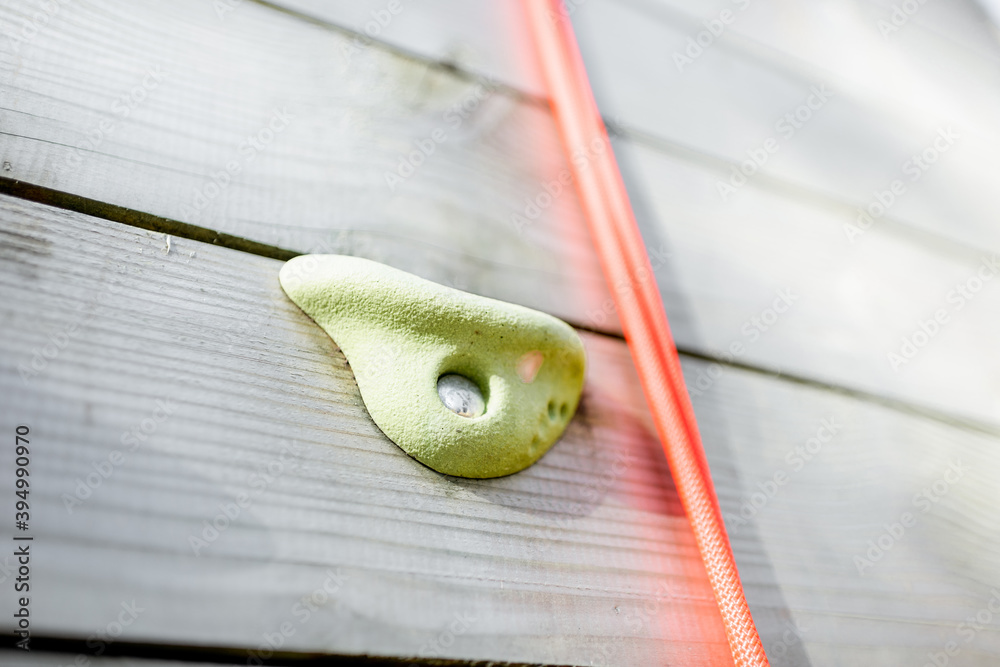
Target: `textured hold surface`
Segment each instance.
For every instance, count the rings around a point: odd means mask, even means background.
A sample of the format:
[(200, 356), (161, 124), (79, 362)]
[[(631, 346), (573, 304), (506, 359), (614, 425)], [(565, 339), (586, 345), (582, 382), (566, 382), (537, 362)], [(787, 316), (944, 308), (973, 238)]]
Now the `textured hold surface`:
[[(518, 472), (538, 460), (560, 436), (577, 408), (584, 378), (583, 345), (572, 327), (551, 316), (527, 308), (461, 292), (366, 259), (335, 255), (306, 255), (289, 260), (280, 272), (280, 283), (290, 298), (334, 339), (352, 366), (363, 399), (376, 425), (408, 454), (437, 471), (450, 475), (478, 478), (496, 477)], [(438, 379), (447, 374), (461, 375), (475, 383), (485, 402), (485, 413), (478, 417), (461, 416), (444, 405), (438, 392)]]

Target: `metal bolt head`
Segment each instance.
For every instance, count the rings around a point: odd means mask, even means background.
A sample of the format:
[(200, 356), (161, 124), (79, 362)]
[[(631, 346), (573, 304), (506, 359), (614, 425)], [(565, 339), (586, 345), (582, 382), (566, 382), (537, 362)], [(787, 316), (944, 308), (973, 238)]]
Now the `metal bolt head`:
[(485, 411), (485, 402), (478, 386), (467, 377), (457, 374), (446, 374), (439, 378), (437, 386), (439, 396), (442, 402), (446, 407), (460, 416), (472, 418), (482, 416)]

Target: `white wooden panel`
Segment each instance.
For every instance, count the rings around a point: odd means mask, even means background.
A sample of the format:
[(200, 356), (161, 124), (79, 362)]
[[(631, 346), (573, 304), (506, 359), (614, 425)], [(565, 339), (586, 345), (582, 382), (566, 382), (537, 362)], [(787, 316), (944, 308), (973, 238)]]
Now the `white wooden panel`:
[[(768, 601), (771, 584), (758, 582), (758, 571), (776, 579), (792, 616), (789, 636), (764, 638), (773, 665), (806, 664), (794, 656), (782, 658), (791, 649), (804, 647), (811, 665), (922, 665), (953, 641), (959, 652), (949, 665), (995, 665), (1000, 657), (1000, 632), (996, 623), (1000, 606), (997, 584), (1000, 579), (1000, 519), (996, 512), (1000, 449), (997, 438), (902, 414), (858, 400), (724, 368), (712, 398), (693, 399), (749, 602)], [(698, 363), (684, 368), (689, 382), (705, 369)], [(872, 550), (871, 567), (854, 559), (867, 558), (872, 541), (885, 551)], [(966, 621), (980, 614), (982, 630), (974, 630)], [(948, 473), (952, 463), (959, 463), (963, 474)], [(825, 421), (834, 423), (834, 431), (820, 431)], [(895, 526), (909, 513), (909, 527)], [(754, 543), (765, 544), (765, 552), (757, 552)]]
[[(619, 330), (573, 193), (561, 194), (542, 220), (518, 233), (508, 220), (525, 205), (522, 193), (538, 197), (546, 174), (563, 162), (551, 118), (543, 109), (497, 92), (487, 101), (500, 106), (470, 118), (470, 134), (442, 147), (396, 198), (386, 198), (381, 170), (399, 147), (431, 131), (443, 108), (476, 85), (370, 46), (337, 71), (314, 65), (325, 57), (338, 64), (346, 37), (251, 3), (219, 18), (201, 3), (124, 5), (105, 0), (68, 6), (21, 49), (17, 68), (6, 71), (15, 94), (7, 97), (0, 154), (14, 177), (302, 251), (342, 252), (369, 257), (457, 287), (546, 310), (581, 326)], [(978, 351), (996, 329), (995, 286), (984, 292), (912, 363), (893, 373), (885, 356), (941, 305), (956, 282), (971, 275), (980, 258), (965, 251), (957, 258), (886, 237), (878, 226), (852, 245), (842, 233), (841, 211), (823, 209), (829, 203), (766, 194), (753, 181), (723, 208), (713, 188), (722, 174), (624, 142), (616, 144), (644, 224), (676, 338), (681, 347), (703, 353), (725, 352), (733, 341), (746, 341), (741, 327), (787, 287), (808, 299), (746, 350), (740, 361), (915, 401), (980, 419), (994, 419), (999, 398), (993, 361), (980, 362)], [(284, 99), (303, 106), (303, 114), (238, 174), (202, 214), (184, 218), (184, 205), (214, 169), (239, 153), (240, 137)], [(60, 169), (73, 147), (86, 145), (86, 133), (114, 114), (107, 105), (155, 62), (170, 63), (165, 80), (75, 169)], [(131, 25), (138, 36), (118, 47), (128, 56), (110, 66), (96, 34), (108, 33), (115, 21)], [(191, 34), (211, 36), (217, 46), (204, 50)], [(964, 379), (958, 391), (945, 381), (958, 373)]]
[[(550, 199), (543, 186), (567, 167), (548, 108), (426, 63), (371, 47), (356, 53), (344, 52), (352, 38), (255, 3), (243, 3), (219, 19), (211, 1), (179, 0), (171, 2), (94, 0), (67, 4), (16, 51), (0, 51), (0, 175), (302, 252), (345, 252), (389, 263), (439, 282), (541, 309), (573, 321), (609, 297), (575, 199), (569, 192)], [(385, 174), (398, 172), (401, 159), (417, 150), (418, 143), (431, 153), (408, 179), (389, 188)], [(24, 22), (45, 3), (3, 1), (12, 26)], [(544, 206), (533, 225), (516, 226), (511, 219), (541, 195)], [(286, 126), (275, 111), (292, 115)]]
[[(723, 216), (715, 205), (715, 183), (721, 174), (628, 142), (617, 142), (616, 150), (629, 177), (630, 194), (640, 213), (648, 247), (667, 247), (671, 257), (656, 274), (679, 342), (719, 355), (732, 354), (732, 359), (939, 408), (982, 423), (995, 432), (1000, 428), (1000, 359), (989, 352), (1000, 335), (1000, 256), (989, 252), (954, 255), (920, 243), (903, 243), (889, 230), (874, 228), (852, 243), (843, 235), (839, 210), (792, 199), (766, 188), (748, 185)], [(689, 389), (711, 391), (711, 382), (704, 378)], [(943, 325), (934, 321), (943, 310)], [(782, 294), (793, 297), (788, 306)]]
[[(413, 656), (447, 631), (456, 614), (471, 613), (479, 620), (457, 636), (446, 657), (580, 664), (718, 664), (728, 653), (700, 561), (649, 422), (625, 347), (614, 339), (586, 334), (590, 372), (583, 408), (564, 439), (535, 467), (503, 480), (473, 481), (442, 477), (415, 463), (382, 436), (367, 417), (346, 364), (334, 345), (281, 295), (275, 279), (278, 262), (179, 239), (166, 244), (164, 236), (5, 199), (0, 287), (8, 332), (1, 344), (2, 429), (29, 422), (35, 451), (32, 463), (36, 631), (49, 635), (84, 636), (133, 598), (145, 609), (128, 631), (126, 640), (252, 649), (286, 620), (294, 625), (289, 650)], [(999, 439), (776, 378), (686, 358), (688, 382), (710, 372), (715, 384), (693, 399), (749, 599), (774, 664), (906, 664), (950, 641), (963, 619), (988, 605), (998, 560), (995, 485)], [(121, 445), (122, 435), (149, 418), (163, 397), (178, 407), (71, 515), (60, 498)], [(883, 558), (859, 575), (854, 558), (905, 510), (919, 517)], [(244, 491), (251, 504), (196, 558), (188, 538)], [(346, 578), (332, 599), (301, 624), (292, 606), (321, 587), (331, 566)], [(1000, 657), (1000, 635), (991, 627), (962, 646), (964, 664), (986, 665)], [(912, 497), (944, 475), (951, 460), (961, 461), (964, 474), (923, 511)], [(17, 369), (62, 333), (73, 334), (39, 373), (21, 380)], [(825, 418), (837, 432), (798, 470), (787, 455), (817, 436)], [(740, 510), (779, 471), (788, 478), (745, 523)], [(287, 440), (290, 459), (261, 490), (255, 479), (279, 458)], [(781, 647), (788, 622), (799, 628), (794, 643)]]
[[(1000, 248), (1000, 239), (989, 194), (1000, 173), (995, 159), (1000, 143), (994, 120), (1000, 112), (1000, 76), (993, 62), (915, 31), (899, 31), (898, 40), (883, 40), (876, 26), (879, 10), (868, 3), (809, 3), (777, 20), (778, 6), (766, 3), (719, 3), (685, 14), (653, 2), (619, 3), (603, 0), (587, 0), (572, 15), (597, 98), (605, 116), (647, 135), (735, 163), (748, 159), (748, 151), (759, 151), (769, 137), (780, 147), (766, 161), (760, 172), (859, 207), (866, 207), (897, 178), (903, 180), (908, 190), (889, 207), (888, 216), (954, 241), (986, 249)], [(732, 28), (680, 70), (673, 60), (718, 12), (713, 6), (733, 10)], [(940, 129), (950, 127), (961, 137), (913, 182), (903, 163), (932, 146)], [(777, 123), (809, 100), (812, 89), (822, 83), (835, 94), (791, 135)], [(808, 39), (820, 65), (812, 66), (770, 47), (771, 42), (794, 43)], [(756, 29), (767, 45), (738, 36), (736, 28), (756, 15), (756, 24), (769, 23), (769, 30)], [(722, 196), (717, 197), (720, 215), (726, 212)], [(773, 38), (789, 32), (795, 37)]]
[[(128, 641), (253, 648), (288, 622), (288, 650), (569, 664), (726, 664), (731, 657), (712, 591), (657, 442), (624, 343), (614, 338), (587, 336), (589, 378), (581, 412), (544, 460), (520, 474), (492, 481), (443, 477), (414, 461), (383, 436), (367, 415), (346, 361), (328, 337), (283, 295), (277, 281), (278, 261), (160, 235), (4, 198), (0, 302), (8, 332), (0, 343), (0, 390), (7, 397), (0, 418), (4, 433), (25, 422), (32, 431), (32, 526), (35, 537), (33, 611), (39, 635), (78, 636), (134, 598), (145, 610), (128, 629)], [(324, 586), (329, 570), (345, 579), (327, 601), (320, 590), (308, 619), (295, 604)], [(81, 505), (67, 509), (65, 496), (92, 473), (95, 488)], [(236, 501), (245, 503), (215, 540), (205, 527)], [(37, 349), (53, 356), (38, 374), (19, 375)], [(152, 434), (131, 452), (121, 437), (136, 426)], [(128, 457), (102, 480), (97, 471), (116, 449)], [(175, 406), (169, 419), (155, 421), (158, 400)], [(12, 599), (4, 595), (0, 615), (9, 628)], [(10, 458), (0, 463), (3, 479), (12, 480)], [(211, 541), (192, 545), (192, 535)]]
[[(924, 5), (900, 30), (885, 36), (879, 22), (892, 18), (892, 1), (850, 0), (823, 3), (666, 0), (568, 0), (602, 110), (614, 122), (708, 155), (738, 163), (770, 137), (778, 137), (781, 148), (762, 171), (862, 208), (896, 178), (903, 178), (910, 190), (890, 208), (891, 217), (961, 243), (996, 249), (1000, 244), (987, 194), (998, 174), (993, 157), (1000, 148), (994, 120), (1000, 112), (1000, 50), (995, 29), (971, 0)], [(476, 44), (467, 69), (503, 72), (504, 80), (538, 94), (537, 64), (525, 56), (523, 19), (513, 18), (518, 4), (471, 2), (454, 5), (440, 1), (406, 6), (378, 37), (427, 58), (463, 65), (463, 60), (448, 55), (468, 41)], [(372, 12), (383, 11), (379, 3), (341, 3), (318, 0), (284, 0), (278, 4), (363, 32)], [(938, 129), (952, 127), (962, 139), (913, 184), (901, 165), (933, 144)], [(791, 137), (785, 137), (774, 126), (806, 100), (815, 84), (825, 84), (836, 97)], [(720, 38), (679, 73), (673, 57), (725, 9), (735, 16)]]
[(424, 58), (455, 65), (463, 70), (502, 81), (506, 84), (532, 95), (543, 97), (547, 96), (519, 0), (464, 0), (457, 2), (446, 0), (400, 0), (394, 7), (399, 12), (386, 14), (389, 4), (386, 0), (274, 0), (271, 4), (295, 10), (306, 16), (317, 18), (345, 28), (361, 36), (361, 43), (377, 42), (391, 45)]

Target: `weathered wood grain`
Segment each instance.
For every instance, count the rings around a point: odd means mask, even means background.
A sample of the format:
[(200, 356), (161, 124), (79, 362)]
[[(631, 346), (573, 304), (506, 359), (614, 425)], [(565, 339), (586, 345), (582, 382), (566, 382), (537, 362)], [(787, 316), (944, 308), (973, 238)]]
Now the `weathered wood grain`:
[[(1000, 545), (995, 478), (1000, 467), (998, 439), (911, 417), (904, 418), (871, 404), (770, 379), (726, 370), (717, 382), (718, 395), (711, 401), (695, 398), (695, 405), (727, 524), (750, 604), (768, 600), (775, 589), (757, 582), (757, 567), (774, 576), (791, 613), (791, 635), (764, 640), (773, 664), (805, 664), (795, 659), (777, 661), (779, 655), (803, 642), (812, 665), (922, 665), (953, 641), (960, 652), (951, 664), (987, 666), (998, 661), (1000, 637), (996, 623), (1000, 600), (992, 601), (1000, 581)], [(689, 380), (702, 371), (693, 363), (685, 368)], [(763, 554), (747, 544), (746, 537), (764, 544)], [(962, 474), (948, 473), (952, 462), (960, 465)], [(966, 622), (970, 618), (984, 629), (975, 631)], [(906, 514), (912, 517), (909, 527), (899, 525)], [(832, 421), (836, 432), (819, 430)]]
[[(901, 242), (894, 232), (876, 227), (851, 242), (844, 236), (838, 211), (789, 198), (767, 187), (745, 186), (739, 198), (720, 215), (714, 187), (721, 173), (629, 142), (616, 142), (615, 148), (650, 248), (666, 248), (670, 255), (656, 276), (679, 344), (697, 341), (694, 349), (743, 363), (759, 364), (779, 372), (803, 375), (889, 397), (941, 408), (998, 432), (1000, 409), (1000, 358), (988, 352), (1000, 334), (1000, 255), (990, 252), (961, 254), (943, 253), (931, 245)], [(692, 393), (710, 389), (711, 381), (702, 378), (688, 387)]]
[[(68, 6), (7, 61), (0, 155), (14, 177), (302, 251), (333, 251), (365, 256), (468, 290), (546, 310), (584, 327), (619, 330), (573, 195), (567, 192), (520, 234), (509, 222), (563, 162), (551, 119), (541, 106), (498, 89), (393, 197), (385, 197), (383, 171), (412, 140), (427, 136), (449, 106), (477, 89), (474, 82), (372, 45), (344, 55), (353, 38), (249, 2), (220, 17), (205, 2), (141, 5), (101, 1)], [(898, 242), (891, 227), (877, 225), (852, 245), (842, 233), (844, 211), (753, 180), (722, 208), (713, 189), (726, 172), (719, 164), (658, 151), (622, 138), (616, 145), (651, 248), (659, 283), (679, 345), (702, 354), (725, 353), (733, 342), (749, 342), (740, 329), (786, 288), (809, 297), (746, 349), (740, 361), (954, 411), (968, 418), (995, 421), (998, 405), (995, 363), (976, 353), (997, 328), (994, 287), (984, 293), (913, 361), (894, 373), (885, 356), (940, 306), (956, 282), (974, 273), (980, 258), (970, 251), (943, 255), (921, 243)], [(284, 105), (299, 115), (200, 212), (185, 218), (183, 209), (229, 159), (242, 159), (239, 143)], [(171, 71), (125, 119), (110, 108), (115, 96), (142, 81), (146, 68), (159, 63)], [(116, 120), (115, 129), (74, 169), (59, 168), (101, 121)], [(116, 21), (129, 25), (133, 38), (123, 41), (115, 66), (108, 65), (102, 40)], [(428, 10), (414, 4), (396, 18), (414, 20)], [(944, 381), (960, 372), (964, 380), (958, 392)], [(32, 3), (10, 4), (23, 16)], [(199, 34), (215, 46), (200, 48)]]
[[(588, 335), (589, 378), (583, 411), (553, 450), (525, 473), (498, 480), (476, 481), (444, 477), (416, 463), (383, 436), (367, 415), (346, 362), (328, 337), (284, 297), (276, 280), (280, 262), (4, 199), (4, 260), (0, 266), (0, 302), (7, 328), (0, 357), (4, 432), (21, 423), (31, 425), (35, 632), (52, 636), (85, 636), (115, 619), (122, 601), (145, 608), (122, 638), (132, 641), (255, 649), (289, 622), (288, 650), (569, 664), (726, 664), (731, 658), (712, 591), (656, 441), (625, 346), (617, 339)], [(316, 592), (316, 608), (307, 616), (297, 601)], [(10, 619), (10, 596), (3, 596), (3, 618)], [(320, 590), (332, 572), (330, 598)], [(110, 457), (116, 449), (127, 458), (116, 465)], [(221, 533), (215, 536), (205, 522), (217, 522)], [(66, 504), (71, 493), (88, 498)]]
[(407, 0), (399, 0), (398, 13), (386, 12), (389, 8), (387, 0), (355, 0), (351, 2), (339, 2), (335, 0), (268, 0), (267, 4), (292, 10), (302, 15), (342, 27), (359, 36), (362, 43), (373, 42), (390, 46), (426, 59), (453, 64), (463, 70), (481, 76), (498, 79), (523, 92), (542, 98), (547, 97), (546, 87), (537, 64), (525, 18), (519, 2), (498, 2), (487, 0), (468, 0), (458, 3), (447, 0), (422, 0), (418, 3)]
[[(721, 37), (680, 69), (673, 60), (715, 15), (707, 7), (687, 16), (596, 0), (582, 4), (572, 16), (596, 94), (605, 117), (619, 118), (625, 127), (735, 163), (751, 159), (750, 152), (762, 150), (766, 139), (774, 138), (778, 150), (769, 156), (759, 172), (860, 207), (867, 207), (895, 180), (902, 180), (908, 190), (889, 207), (888, 215), (897, 221), (976, 248), (1000, 249), (1000, 238), (989, 194), (1000, 173), (994, 157), (1000, 146), (994, 120), (1000, 110), (1000, 83), (994, 63), (980, 60), (973, 71), (990, 72), (985, 78), (950, 72), (963, 70), (964, 60), (952, 60), (955, 48), (899, 51), (878, 34), (876, 9), (866, 4), (844, 6), (845, 26), (826, 19), (817, 3), (790, 16), (806, 15), (815, 31), (802, 36), (810, 40), (821, 28), (828, 31), (826, 37), (814, 37), (820, 44), (831, 38), (830, 57), (859, 58), (853, 69), (867, 68), (868, 78), (807, 66), (765, 46), (732, 44), (744, 14), (764, 13), (773, 17), (779, 10), (766, 11), (767, 3), (735, 3), (749, 6), (744, 12), (734, 8), (733, 33)], [(910, 181), (914, 164), (903, 166), (914, 155), (932, 147), (940, 130), (951, 127), (959, 137), (916, 181)], [(815, 111), (805, 110), (800, 128), (778, 125), (786, 114), (795, 112), (821, 83), (834, 94), (825, 102), (813, 96)], [(940, 76), (922, 76), (928, 67), (946, 71)], [(832, 45), (852, 44), (848, 53)], [(654, 2), (641, 2), (641, 7), (659, 6)], [(719, 195), (720, 213), (726, 209)]]
[[(642, 141), (657, 137), (705, 156), (737, 164), (773, 136), (781, 147), (760, 172), (858, 207), (869, 206), (875, 193), (900, 177), (911, 187), (888, 212), (896, 222), (917, 227), (958, 243), (994, 250), (1000, 246), (987, 193), (998, 174), (993, 157), (1000, 145), (994, 119), (1000, 111), (1000, 49), (982, 10), (971, 0), (923, 7), (897, 31), (884, 35), (880, 22), (891, 19), (894, 2), (855, 0), (830, 6), (813, 3), (670, 0), (569, 0), (570, 10), (603, 113)], [(517, 21), (515, 3), (467, 2), (458, 12), (447, 2), (406, 4), (377, 38), (435, 60), (460, 63), (472, 71), (501, 72), (504, 80), (536, 95), (542, 90), (521, 31), (508, 29)], [(384, 2), (338, 3), (321, 0), (277, 0), (276, 4), (362, 32)], [(932, 145), (939, 129), (951, 126), (962, 138), (912, 185), (902, 163)], [(825, 84), (835, 97), (789, 138), (775, 127), (785, 114), (797, 110), (817, 84)], [(727, 9), (733, 16), (720, 37), (678, 68), (674, 54), (685, 58), (688, 42)], [(466, 42), (471, 45), (465, 57), (453, 56)]]
[[(480, 481), (445, 478), (415, 463), (382, 436), (366, 415), (352, 377), (334, 344), (282, 296), (275, 280), (278, 262), (4, 198), (0, 301), (7, 326), (0, 357), (4, 431), (21, 422), (31, 424), (37, 630), (50, 635), (87, 636), (114, 619), (124, 601), (145, 607), (123, 640), (254, 649), (287, 620), (289, 650), (410, 656), (429, 650), (461, 613), (478, 618), (447, 647), (447, 657), (581, 664), (716, 664), (729, 655), (697, 552), (669, 479), (623, 343), (586, 334), (590, 372), (583, 409), (562, 441), (537, 465), (508, 479)], [(686, 358), (688, 383), (709, 372), (714, 386), (693, 398), (747, 593), (775, 664), (905, 663), (946, 645), (964, 618), (985, 607), (998, 576), (993, 480), (1000, 466), (998, 439), (763, 375)], [(146, 421), (149, 436), (69, 513), (67, 497)], [(859, 574), (854, 559), (906, 510), (919, 518), (882, 558)], [(988, 664), (1000, 655), (1000, 635), (989, 628), (961, 647), (966, 664)], [(218, 537), (195, 552), (190, 541), (244, 492), (250, 501)], [(912, 496), (944, 475), (951, 460), (961, 461), (964, 475), (923, 512)], [(323, 586), (331, 570), (344, 579), (334, 595), (300, 624), (293, 605)], [(817, 436), (825, 418), (837, 431), (799, 470), (787, 454)], [(780, 471), (788, 477), (753, 515), (743, 506)], [(171, 417), (156, 425), (157, 400), (174, 405)], [(36, 349), (46, 366), (19, 378), (22, 363), (30, 369)]]
[[(80, 641), (35, 637), (32, 642), (34, 648), (30, 652), (7, 650), (0, 650), (0, 662), (9, 667), (33, 666), (54, 667), (67, 667), (74, 665), (88, 667), (205, 667), (222, 664), (245, 664), (246, 654), (224, 649), (220, 650), (172, 645), (140, 645), (120, 641), (107, 645), (102, 657), (97, 657)], [(467, 661), (431, 658), (410, 658), (404, 659), (362, 655), (357, 656), (301, 654), (279, 651), (264, 664), (275, 667), (290, 667), (294, 665), (321, 663), (333, 667), (533, 667), (523, 663)]]
[[(166, 3), (93, 0), (66, 4), (31, 39), (0, 53), (0, 158), (5, 176), (301, 252), (345, 252), (383, 261), (443, 283), (545, 310), (571, 320), (601, 304), (608, 296), (574, 196), (549, 197), (543, 186), (566, 168), (552, 120), (545, 106), (434, 65), (369, 46), (353, 52), (353, 38), (251, 2), (219, 18), (211, 2), (188, 0)], [(5, 1), (7, 25), (21, 27), (45, 3)], [(399, 178), (403, 158), (419, 164), (407, 179)], [(536, 215), (537, 224), (515, 225), (512, 215)], [(526, 212), (527, 200), (542, 196), (547, 206)], [(114, 55), (107, 49), (113, 34)]]

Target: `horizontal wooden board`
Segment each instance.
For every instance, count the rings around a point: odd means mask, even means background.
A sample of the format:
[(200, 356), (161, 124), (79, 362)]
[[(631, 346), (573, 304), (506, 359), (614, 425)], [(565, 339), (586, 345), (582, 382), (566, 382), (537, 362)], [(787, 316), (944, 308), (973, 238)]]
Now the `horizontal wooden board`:
[(489, 0), (466, 0), (456, 3), (449, 0), (400, 0), (390, 13), (387, 0), (355, 0), (351, 2), (338, 2), (334, 0), (269, 0), (268, 4), (289, 9), (303, 15), (345, 28), (360, 37), (361, 41), (388, 45), (423, 58), (450, 64), (475, 75), (498, 79), (517, 89), (534, 96), (547, 97), (546, 88), (536, 61), (534, 49), (520, 2), (497, 2)]
[[(545, 108), (498, 89), (454, 136), (393, 198), (383, 197), (383, 168), (409, 142), (427, 135), (451, 103), (476, 90), (476, 83), (372, 45), (343, 54), (352, 38), (250, 2), (221, 17), (204, 4), (136, 5), (103, 0), (96, 4), (68, 6), (6, 62), (5, 81), (16, 94), (3, 98), (0, 155), (14, 177), (302, 251), (340, 252), (369, 257), (463, 289), (532, 306), (596, 330), (620, 330), (573, 195), (567, 191), (519, 236), (509, 218), (542, 192), (543, 175), (562, 165), (556, 132)], [(974, 272), (980, 258), (969, 252), (941, 256), (922, 243), (896, 243), (891, 228), (878, 224), (853, 245), (843, 235), (843, 210), (813, 200), (791, 199), (764, 181), (752, 181), (723, 207), (717, 198), (718, 165), (658, 151), (623, 138), (616, 144), (647, 238), (676, 339), (683, 348), (706, 354), (725, 352), (733, 342), (747, 342), (741, 327), (769, 306), (778, 291), (787, 288), (810, 299), (747, 348), (739, 361), (951, 410), (969, 418), (994, 420), (999, 400), (994, 364), (979, 361), (978, 346), (996, 330), (995, 288), (985, 292), (912, 362), (894, 373), (885, 356), (943, 303), (956, 282)], [(240, 158), (240, 139), (268, 120), (271, 109), (295, 104), (303, 111), (199, 214), (184, 218), (184, 207), (216, 166)], [(158, 62), (171, 71), (126, 118), (118, 118), (109, 105)], [(116, 128), (73, 170), (59, 168), (92, 129), (111, 118)], [(135, 35), (121, 43), (122, 58), (109, 66), (98, 35), (107, 34), (118, 20), (131, 26)], [(964, 380), (958, 392), (941, 381), (960, 372)], [(196, 48), (194, 35), (210, 35), (211, 50)], [(397, 18), (423, 16), (416, 4)], [(316, 67), (325, 58), (335, 66)]]
[[(897, 31), (885, 34), (880, 22), (892, 19), (891, 0), (855, 0), (828, 6), (814, 3), (670, 0), (568, 0), (568, 5), (603, 113), (619, 126), (676, 144), (712, 158), (740, 163), (772, 136), (781, 145), (761, 172), (863, 208), (894, 180), (902, 178), (910, 187), (889, 212), (895, 220), (963, 244), (1000, 249), (1000, 235), (995, 228), (987, 194), (998, 173), (992, 157), (1000, 145), (993, 118), (1000, 112), (1000, 48), (982, 9), (972, 0), (924, 6)], [(518, 21), (516, 3), (465, 2), (459, 12), (449, 3), (440, 0), (416, 5), (400, 4), (401, 11), (376, 38), (437, 61), (457, 63), (472, 72), (492, 71), (524, 90), (539, 94), (538, 69)], [(277, 4), (363, 33), (384, 5), (377, 2), (337, 3), (326, 0), (278, 0)], [(950, 126), (962, 139), (911, 184), (913, 163), (903, 172), (904, 162), (932, 146), (939, 130)], [(821, 83), (835, 96), (790, 137), (775, 125), (787, 114), (795, 111)], [(688, 42), (726, 10), (733, 12), (721, 36), (677, 69), (674, 53), (685, 56)], [(465, 59), (453, 55), (471, 43)]]
[[(544, 188), (567, 167), (550, 114), (544, 104), (422, 61), (370, 46), (356, 50), (351, 37), (252, 2), (219, 17), (213, 3), (194, 0), (160, 3), (99, 0), (67, 4), (15, 50), (0, 51), (0, 175), (301, 252), (338, 252), (369, 257), (446, 284), (543, 310), (574, 321), (609, 298), (575, 198), (566, 191), (552, 198)], [(46, 2), (8, 2), (11, 25), (27, 24)], [(528, 208), (530, 199), (542, 202), (541, 209)]]
[[(900, 52), (881, 38), (876, 27), (877, 16), (855, 17), (841, 28), (824, 19), (819, 6), (800, 12), (809, 16), (815, 29), (829, 30), (836, 45), (852, 39), (851, 57), (858, 57), (857, 68), (868, 68), (877, 81), (863, 80), (859, 84), (819, 68), (799, 67), (798, 62), (753, 45), (731, 44), (726, 33), (680, 69), (673, 60), (714, 16), (707, 8), (689, 15), (652, 11), (603, 0), (590, 0), (572, 15), (595, 92), (604, 114), (641, 133), (737, 164), (758, 154), (759, 172), (859, 207), (868, 207), (895, 180), (902, 180), (907, 190), (889, 206), (889, 217), (950, 240), (985, 249), (1000, 249), (1000, 238), (989, 194), (1000, 173), (994, 157), (1000, 146), (1000, 136), (993, 121), (1000, 109), (1000, 79), (994, 64), (980, 61), (976, 70), (989, 71), (987, 78), (943, 77), (949, 86), (921, 72), (954, 55), (954, 49)], [(959, 138), (939, 144), (943, 151), (922, 171), (910, 158), (932, 148), (940, 133), (949, 127)], [(735, 3), (734, 27), (743, 20), (742, 14), (762, 13), (767, 3), (740, 3)], [(804, 109), (799, 128), (781, 123), (786, 114), (795, 113), (808, 100), (817, 110)], [(823, 83), (833, 95), (826, 102), (812, 94)], [(776, 141), (776, 153), (759, 157), (768, 138)], [(881, 95), (870, 96), (865, 89), (881, 86)]]
[[(730, 369), (722, 369), (713, 400), (695, 398), (695, 406), (743, 582), (752, 607), (780, 590), (792, 616), (785, 634), (764, 639), (773, 664), (807, 664), (786, 652), (802, 645), (812, 665), (922, 665), (953, 641), (959, 650), (951, 664), (988, 666), (997, 662), (1000, 650), (996, 611), (1000, 611), (997, 583), (1000, 578), (996, 476), (1000, 470), (1000, 450), (997, 438), (903, 415), (869, 403)], [(699, 364), (685, 364), (689, 382), (706, 369)], [(982, 631), (961, 625), (982, 612)], [(962, 474), (948, 470), (956, 463)]]
[[(4, 199), (0, 307), (9, 330), (0, 344), (0, 382), (6, 400), (0, 419), (5, 433), (24, 423), (32, 429), (33, 629), (48, 636), (84, 637), (116, 619), (123, 603), (143, 607), (123, 640), (254, 649), (288, 622), (288, 650), (569, 664), (725, 664), (731, 658), (716, 604), (649, 420), (625, 347), (618, 339), (588, 335), (589, 378), (582, 409), (565, 436), (538, 465), (508, 478), (478, 481), (444, 477), (416, 463), (385, 437), (369, 419), (346, 361), (328, 337), (283, 295), (276, 279), (280, 262)], [(1, 616), (9, 629), (11, 597), (4, 596)], [(217, 522), (221, 533), (215, 537), (204, 522)], [(316, 609), (295, 607), (311, 596)], [(110, 458), (117, 449), (127, 458), (118, 464)], [(65, 504), (74, 492), (83, 504)]]
[[(347, 366), (333, 343), (281, 295), (273, 261), (4, 198), (0, 289), (8, 333), (1, 342), (0, 381), (8, 400), (0, 416), (6, 433), (22, 422), (31, 426), (36, 631), (83, 638), (110, 623), (133, 598), (143, 609), (123, 640), (255, 648), (286, 621), (292, 623), (288, 649), (411, 656), (438, 644), (458, 615), (472, 614), (478, 621), (454, 637), (447, 657), (581, 664), (716, 664), (728, 652), (692, 538), (664, 464), (625, 347), (615, 339), (585, 334), (590, 371), (583, 407), (564, 439), (530, 470), (501, 480), (473, 481), (442, 477), (411, 461), (370, 423)], [(900, 664), (946, 644), (963, 618), (988, 604), (998, 550), (991, 482), (998, 471), (998, 439), (764, 375), (685, 358), (688, 383), (710, 376), (714, 385), (693, 399), (749, 599), (774, 664), (840, 664), (843, 656)], [(140, 445), (70, 513), (64, 499), (146, 420), (155, 419), (158, 399), (176, 406)], [(907, 510), (919, 519), (863, 576), (853, 559)], [(196, 558), (189, 539), (245, 492), (252, 501)], [(990, 628), (962, 647), (967, 664), (986, 664), (1000, 655), (1000, 637)], [(923, 510), (912, 497), (944, 476), (952, 459), (961, 461), (964, 474)], [(834, 436), (799, 467), (787, 455), (821, 433), (824, 419), (834, 423)], [(325, 586), (337, 592), (306, 619), (293, 605)], [(744, 505), (779, 472), (788, 476), (752, 516)], [(38, 350), (45, 368), (20, 378)]]
[(760, 184), (748, 184), (722, 215), (717, 208), (715, 186), (724, 173), (707, 165), (700, 167), (634, 143), (619, 141), (615, 145), (649, 248), (665, 248), (669, 256), (656, 274), (678, 342), (720, 357), (812, 378), (944, 410), (1000, 433), (1000, 358), (988, 352), (1000, 334), (1000, 255), (991, 252), (959, 254), (941, 253), (932, 244), (902, 243), (894, 232), (877, 226), (850, 240), (844, 233), (838, 209), (795, 199)]

